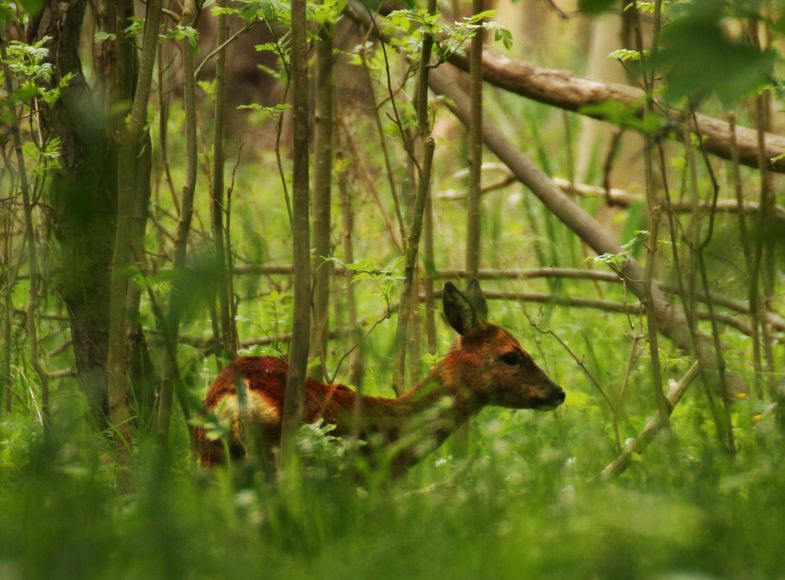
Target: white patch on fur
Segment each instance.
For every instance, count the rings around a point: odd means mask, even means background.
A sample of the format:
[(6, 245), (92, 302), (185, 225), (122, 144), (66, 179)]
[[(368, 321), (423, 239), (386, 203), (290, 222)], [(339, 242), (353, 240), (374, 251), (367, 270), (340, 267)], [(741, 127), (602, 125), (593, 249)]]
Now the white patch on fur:
[(245, 379), (245, 396), (243, 401), (237, 393), (223, 397), (217, 407), (218, 415), (231, 419), (233, 431), (239, 436), (242, 429), (241, 424), (245, 422), (258, 422), (262, 424), (275, 425), (279, 423), (281, 419), (280, 409), (264, 394), (249, 389), (249, 381)]

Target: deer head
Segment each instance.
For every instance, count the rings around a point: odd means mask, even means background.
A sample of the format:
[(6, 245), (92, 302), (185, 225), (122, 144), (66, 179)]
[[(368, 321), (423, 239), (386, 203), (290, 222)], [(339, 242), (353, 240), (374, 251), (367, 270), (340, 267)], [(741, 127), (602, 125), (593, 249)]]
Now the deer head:
[(477, 280), (472, 280), (464, 294), (449, 282), (445, 284), (443, 296), (443, 308), (447, 320), (460, 336), (455, 346), (445, 359), (447, 381), (469, 390), (472, 397), (481, 405), (496, 405), (510, 408), (548, 410), (558, 407), (565, 399), (565, 392), (542, 371), (512, 334), (500, 327), (487, 322), (488, 307)]

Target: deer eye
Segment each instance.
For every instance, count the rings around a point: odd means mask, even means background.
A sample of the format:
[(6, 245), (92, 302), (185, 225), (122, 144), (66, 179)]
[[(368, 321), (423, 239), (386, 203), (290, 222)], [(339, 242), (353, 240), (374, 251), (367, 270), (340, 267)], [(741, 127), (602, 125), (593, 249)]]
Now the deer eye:
[(518, 365), (521, 359), (518, 353), (514, 351), (506, 353), (501, 356), (501, 360), (506, 364), (512, 366)]

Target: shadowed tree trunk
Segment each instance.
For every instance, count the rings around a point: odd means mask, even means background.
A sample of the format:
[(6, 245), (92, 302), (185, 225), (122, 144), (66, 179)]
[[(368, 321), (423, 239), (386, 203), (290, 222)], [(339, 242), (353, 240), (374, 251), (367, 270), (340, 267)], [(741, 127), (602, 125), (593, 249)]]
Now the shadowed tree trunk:
[(292, 338), (289, 353), (289, 365), (286, 389), (281, 447), (281, 458), (285, 472), (296, 460), (293, 438), (302, 417), (310, 333), (311, 297), (309, 200), (308, 117), (308, 93), (306, 0), (292, 0), (291, 57), (290, 71), (292, 84), (293, 116), (293, 177), (292, 182), (294, 293)]
[(159, 32), (162, 16), (160, 0), (151, 0), (147, 6), (144, 36), (137, 80), (129, 120), (120, 130), (117, 169), (117, 215), (110, 282), (109, 334), (107, 355), (109, 418), (115, 430), (121, 462), (130, 462), (130, 439), (132, 435), (131, 422), (133, 416), (130, 385), (127, 372), (127, 323), (130, 318), (127, 310), (130, 269), (138, 264), (133, 253), (133, 218), (141, 196), (145, 194), (143, 188), (137, 187), (137, 164), (143, 148), (148, 141), (146, 129), (148, 102), (159, 37)]
[(324, 381), (326, 376), (327, 333), (329, 324), (329, 288), (332, 271), (330, 235), (331, 231), (331, 193), (334, 115), (333, 98), (334, 93), (333, 70), (333, 24), (325, 23), (319, 33), (319, 37), (316, 43), (316, 89), (315, 146), (313, 227), (314, 247), (313, 267), (314, 273), (314, 292), (312, 342), (318, 362), (313, 367), (309, 375), (320, 381)]
[[(214, 116), (212, 189), (210, 199), (213, 238), (217, 273), (218, 323), (221, 338), (217, 341), (220, 345), (219, 354), (228, 361), (236, 358), (237, 341), (232, 313), (230, 271), (224, 236), (225, 193), (224, 188), (224, 135), (226, 88), (226, 50), (221, 50), (217, 57), (215, 77), (215, 105)], [(219, 47), (227, 41), (227, 16), (219, 13), (217, 41)], [(226, 1), (222, 0), (217, 3), (219, 8), (226, 6)]]
[(67, 307), (79, 383), (88, 399), (93, 416), (99, 427), (106, 427), (107, 401), (107, 351), (109, 303), (109, 271), (112, 253), (116, 205), (115, 149), (110, 138), (110, 128), (105, 117), (95, 112), (103, 110), (87, 86), (78, 53), (80, 30), (87, 0), (48, 0), (44, 5), (40, 18), (33, 21), (28, 37), (32, 42), (49, 35), (50, 60), (54, 66), (52, 83), (56, 83), (69, 74), (74, 76), (62, 92), (62, 98), (51, 107), (42, 109), (42, 125), (47, 137), (61, 139), (60, 168), (52, 173), (47, 193), (47, 203), (51, 217), (54, 260), (58, 263), (53, 280)]

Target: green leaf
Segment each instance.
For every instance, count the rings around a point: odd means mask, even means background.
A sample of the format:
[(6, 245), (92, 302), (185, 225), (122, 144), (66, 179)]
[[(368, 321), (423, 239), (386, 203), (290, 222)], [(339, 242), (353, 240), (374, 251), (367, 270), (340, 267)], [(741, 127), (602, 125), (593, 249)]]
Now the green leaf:
[(611, 9), (618, 2), (615, 0), (578, 0), (578, 10), (587, 14), (596, 16)]
[(197, 50), (198, 46), (199, 33), (195, 28), (188, 26), (178, 25), (173, 29), (168, 30), (162, 37), (166, 39), (182, 41), (184, 39), (193, 50)]
[(117, 38), (116, 34), (103, 31), (99, 31), (94, 34), (94, 39), (96, 42), (100, 42), (108, 40), (113, 42)]
[(127, 36), (133, 36), (143, 31), (145, 23), (144, 19), (138, 18), (132, 15), (129, 19), (129, 25), (123, 30)]
[(21, 0), (21, 4), (24, 10), (29, 13), (34, 14), (38, 13), (41, 9), (43, 4), (43, 0)]
[(728, 37), (723, 28), (723, 13), (712, 0), (700, 0), (663, 29), (661, 36), (661, 48), (652, 58), (650, 64), (665, 73), (666, 83), (665, 97), (672, 102), (687, 97), (699, 100), (715, 94), (725, 106), (733, 106), (740, 98), (757, 90), (769, 80), (776, 54), (770, 50), (760, 51), (749, 45)]
[(612, 51), (609, 55), (609, 57), (623, 62), (639, 62), (641, 59), (641, 52), (637, 50), (623, 48)]
[(654, 113), (644, 115), (642, 111), (642, 107), (636, 104), (632, 105), (619, 101), (613, 100), (603, 102), (584, 106), (580, 108), (580, 113), (609, 121), (613, 123), (638, 130), (644, 132), (654, 132), (662, 126), (662, 119)]
[(469, 18), (469, 22), (473, 24), (479, 23), (483, 20), (492, 20), (496, 15), (496, 10), (492, 9), (489, 9), (473, 15)]

